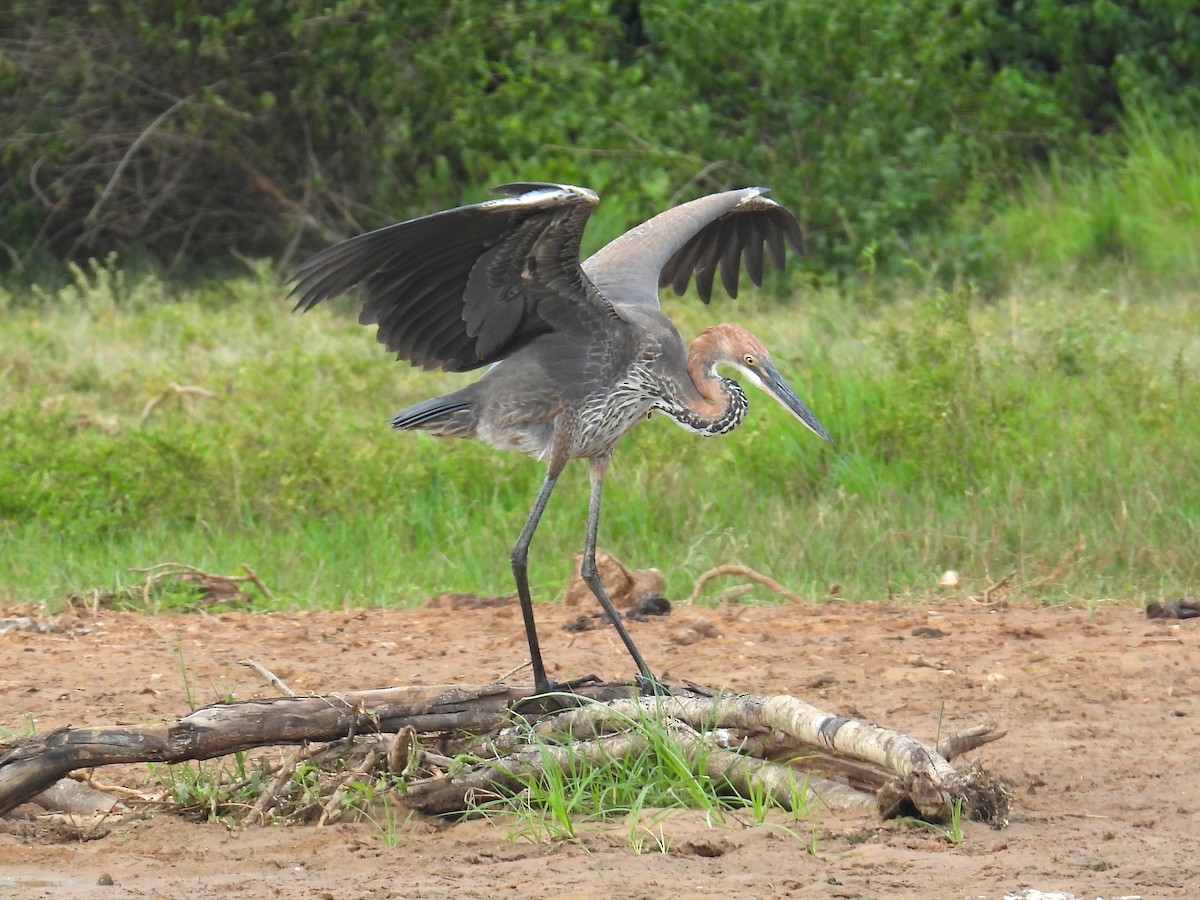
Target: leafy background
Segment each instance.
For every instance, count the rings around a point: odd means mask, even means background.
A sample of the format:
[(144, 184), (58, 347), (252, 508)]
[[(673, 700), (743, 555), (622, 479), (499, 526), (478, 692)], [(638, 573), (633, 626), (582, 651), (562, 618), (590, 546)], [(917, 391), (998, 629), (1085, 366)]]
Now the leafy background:
[(896, 272), (908, 261), (986, 282), (1000, 276), (995, 242), (977, 233), (1002, 197), (1032, 165), (1095, 160), (1122, 149), (1119, 125), (1131, 109), (1192, 123), (1200, 103), (1200, 15), (1194, 2), (887, 0), (743, 0), (701, 5), (683, 0), (553, 0), (549, 2), (314, 0), (99, 0), (88, 4), (16, 1), (0, 29), (0, 230), (11, 267), (103, 256), (112, 250), (177, 270), (231, 266), (231, 252), (292, 260), (296, 252), (399, 218), (476, 199), (493, 183), (534, 178), (587, 184), (609, 198), (597, 215), (597, 233), (611, 234), (689, 194), (764, 182), (800, 214), (810, 241), (812, 272), (844, 276), (859, 270), (866, 252), (877, 270)]

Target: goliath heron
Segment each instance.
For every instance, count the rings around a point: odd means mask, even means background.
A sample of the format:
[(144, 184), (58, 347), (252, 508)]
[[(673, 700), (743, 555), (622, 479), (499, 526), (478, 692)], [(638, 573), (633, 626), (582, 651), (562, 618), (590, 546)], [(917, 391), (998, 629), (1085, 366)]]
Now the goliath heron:
[(796, 219), (758, 187), (716, 193), (672, 208), (631, 229), (585, 261), (580, 260), (581, 236), (599, 197), (585, 187), (529, 182), (497, 187), (501, 198), (443, 211), (372, 231), (325, 249), (302, 264), (294, 277), (298, 311), (359, 285), (362, 303), (360, 323), (378, 326), (377, 339), (400, 358), (423, 368), (459, 372), (492, 366), (479, 380), (460, 390), (417, 403), (390, 419), (395, 429), (425, 429), (441, 436), (476, 437), (497, 448), (520, 450), (549, 464), (547, 474), (510, 556), (526, 632), (536, 692), (551, 691), (539, 647), (527, 574), (528, 546), (566, 462), (581, 457), (590, 462), (591, 491), (581, 575), (613, 623), (646, 684), (657, 684), (598, 578), (595, 555), (603, 478), (617, 442), (640, 420), (658, 411), (698, 435), (727, 433), (741, 422), (749, 404), (738, 383), (717, 373), (726, 366), (771, 396), (818, 436), (831, 440), (823, 426), (784, 381), (761, 341), (740, 327), (720, 323), (700, 333), (688, 348), (658, 304), (658, 288), (669, 284), (681, 295), (693, 275), (700, 298), (708, 304), (717, 267), (727, 292), (736, 298), (741, 258), (753, 283), (761, 284), (765, 253), (778, 268), (783, 266), (785, 242), (800, 253), (802, 236)]

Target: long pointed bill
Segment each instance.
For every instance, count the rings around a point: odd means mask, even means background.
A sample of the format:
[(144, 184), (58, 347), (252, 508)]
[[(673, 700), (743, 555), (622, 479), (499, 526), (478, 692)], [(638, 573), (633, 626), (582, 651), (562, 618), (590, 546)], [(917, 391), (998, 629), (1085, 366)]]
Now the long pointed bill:
[(805, 404), (793, 391), (772, 363), (762, 362), (762, 374), (766, 376), (753, 378), (758, 386), (772, 397), (815, 434), (832, 444), (833, 440), (827, 431)]

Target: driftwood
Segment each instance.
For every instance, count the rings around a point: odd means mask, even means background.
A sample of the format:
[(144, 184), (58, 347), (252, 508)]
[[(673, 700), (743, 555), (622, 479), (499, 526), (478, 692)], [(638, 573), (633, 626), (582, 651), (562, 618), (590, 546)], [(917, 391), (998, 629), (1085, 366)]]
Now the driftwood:
[[(952, 757), (1004, 736), (995, 726), (985, 725), (944, 738), (935, 747), (890, 729), (825, 713), (791, 696), (713, 695), (693, 686), (673, 688), (671, 696), (640, 696), (632, 683), (575, 684), (572, 693), (533, 698), (531, 687), (501, 685), (412, 687), (218, 703), (163, 724), (61, 729), (0, 744), (0, 815), (37, 796), (73, 771), (118, 763), (199, 761), (266, 746), (301, 745), (275, 772), (281, 788), (299, 760), (328, 752), (313, 742), (359, 743), (360, 760), (347, 773), (381, 768), (405, 779), (407, 790), (399, 799), (408, 809), (437, 815), (468, 810), (479, 797), (510, 792), (551, 765), (566, 769), (582, 760), (597, 762), (646, 749), (645, 735), (634, 726), (640, 721), (656, 719), (696, 768), (744, 796), (756, 789), (785, 807), (798, 797), (844, 806), (855, 789), (873, 791), (883, 818), (912, 814), (932, 822), (948, 822), (956, 805), (994, 824), (1003, 824), (1007, 809), (1007, 789), (973, 769), (961, 774), (951, 764)], [(276, 793), (269, 788), (252, 810), (251, 820), (263, 821)], [(345, 774), (320, 813), (321, 823), (333, 818)], [(476, 765), (454, 763), (456, 753), (480, 758)], [(535, 733), (541, 740), (533, 747), (528, 740)]]

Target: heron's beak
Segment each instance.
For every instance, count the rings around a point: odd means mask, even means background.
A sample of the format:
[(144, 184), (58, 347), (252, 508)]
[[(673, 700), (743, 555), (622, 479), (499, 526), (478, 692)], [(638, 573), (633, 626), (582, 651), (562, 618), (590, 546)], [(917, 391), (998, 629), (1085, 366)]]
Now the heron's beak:
[(789, 386), (772, 363), (768, 361), (762, 361), (760, 371), (756, 373), (759, 387), (771, 396), (794, 416), (812, 432), (830, 443), (834, 443), (828, 432), (815, 416)]

